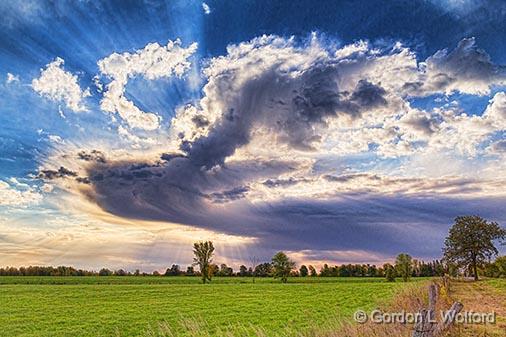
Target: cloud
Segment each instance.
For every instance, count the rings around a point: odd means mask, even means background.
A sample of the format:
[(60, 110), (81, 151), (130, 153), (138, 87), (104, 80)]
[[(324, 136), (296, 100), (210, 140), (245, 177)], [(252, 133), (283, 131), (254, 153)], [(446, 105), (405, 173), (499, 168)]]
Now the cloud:
[(42, 201), (43, 197), (36, 187), (30, 186), (26, 184), (21, 183), (14, 178), (11, 178), (9, 182), (4, 181), (0, 180), (0, 206), (21, 207), (26, 207), (30, 205), (34, 205), (39, 203)]
[(490, 101), (488, 106), (483, 116), (488, 119), (498, 130), (506, 130), (506, 92), (497, 92), (494, 96)]
[(84, 150), (80, 151), (77, 155), (80, 160), (96, 162), (105, 164), (106, 162), (105, 154), (102, 152), (98, 150), (92, 150), (88, 152)]
[(19, 82), (19, 80), (20, 80), (18, 75), (14, 75), (14, 74), (8, 72), (7, 74), (6, 83), (7, 84), (13, 83), (15, 82)]
[(489, 154), (506, 154), (506, 140), (498, 140), (500, 141), (493, 142), (487, 149)]
[[(451, 53), (439, 52), (420, 65), (414, 52), (400, 45), (377, 47), (363, 41), (341, 48), (324, 46), (314, 34), (308, 41), (265, 36), (227, 47), (227, 54), (209, 59), (203, 71), (207, 80), (200, 101), (179, 107), (171, 123), (170, 138), (164, 146), (154, 145), (149, 155), (129, 154), (116, 159), (104, 151), (107, 161), (86, 160), (90, 152), (66, 154), (65, 160), (77, 160), (67, 169), (76, 175), (63, 174), (54, 169), (45, 177), (79, 192), (106, 212), (122, 218), (183, 224), (230, 235), (253, 237), (259, 251), (287, 250), (368, 251), (382, 258), (404, 249), (421, 256), (434, 256), (454, 216), (476, 212), (498, 221), (505, 219), (498, 206), (505, 201), (503, 173), (483, 175), (491, 165), (485, 149), (503, 129), (503, 94), (497, 92), (482, 115), (468, 114), (458, 105), (442, 105), (430, 110), (411, 107), (410, 98), (457, 91), (481, 95), (502, 81), (502, 66), (496, 65), (469, 40), (464, 40)], [(122, 96), (126, 81), (132, 73), (155, 79), (163, 73), (150, 69), (151, 59), (138, 65), (147, 48), (134, 54), (113, 55), (99, 62), (102, 71), (113, 78), (106, 91), (115, 92), (109, 86), (120, 81)], [(445, 167), (446, 162), (464, 162), (475, 170), (470, 172), (453, 171), (435, 175), (426, 172), (433, 167)], [(178, 48), (175, 64), (182, 64), (179, 75), (184, 73), (191, 51), (172, 46), (162, 56)], [(121, 137), (134, 137), (126, 127), (118, 126)], [(430, 233), (426, 243), (418, 247), (419, 235)], [(479, 90), (472, 91), (466, 81), (477, 83)], [(179, 74), (169, 65), (170, 73)]]
[(198, 165), (209, 168), (220, 164), (237, 149), (249, 143), (253, 137), (252, 130), (274, 135), (276, 143), (285, 144), (292, 148), (308, 151), (314, 150), (321, 138), (319, 131), (325, 128), (329, 119), (355, 120), (361, 117), (363, 112), (372, 113), (387, 106), (386, 90), (378, 84), (365, 79), (345, 79), (347, 65), (345, 60), (342, 65), (331, 57), (327, 51), (320, 46), (316, 38), (305, 48), (297, 48), (293, 41), (271, 36), (265, 36), (246, 43), (228, 47), (228, 55), (213, 59), (204, 71), (209, 81), (204, 87), (205, 96), (200, 103), (200, 107), (187, 107), (172, 121), (181, 142), (180, 148)]
[(58, 178), (71, 177), (76, 177), (77, 173), (70, 170), (62, 166), (57, 170), (52, 170), (48, 169), (44, 170), (41, 170), (38, 175), (38, 178), (43, 179), (50, 180)]
[(203, 9), (205, 14), (209, 15), (211, 12), (211, 10), (208, 4), (204, 2), (202, 3), (202, 7)]
[(506, 67), (494, 64), (491, 60), (490, 56), (484, 51), (476, 46), (476, 42), (474, 38), (469, 38), (461, 40), (456, 48), (450, 52), (446, 49), (438, 51), (424, 62), (426, 79), (422, 86), (421, 90), (427, 94), (443, 92), (449, 94), (456, 91), (469, 94), (480, 95), (484, 95), (489, 93), (492, 86), (506, 84)]
[(457, 18), (468, 21), (469, 23), (480, 22), (485, 25), (490, 22), (498, 21), (502, 20), (502, 15), (498, 14), (505, 11), (506, 7), (504, 3), (500, 1), (490, 0), (430, 0), (435, 6)]
[(106, 76), (112, 80), (107, 85), (101, 101), (101, 109), (111, 113), (117, 113), (127, 123), (129, 127), (147, 130), (155, 130), (160, 126), (161, 117), (154, 113), (146, 112), (141, 110), (125, 97), (125, 88), (130, 78), (137, 76), (142, 76), (148, 80), (152, 80), (167, 77), (176, 76), (180, 77), (189, 69), (190, 65), (188, 58), (195, 53), (197, 46), (196, 42), (185, 48), (181, 47), (180, 39), (175, 41), (169, 41), (166, 46), (162, 46), (157, 43), (150, 43), (142, 49), (132, 53), (125, 52), (121, 54), (115, 53), (97, 62), (102, 75)]
[(48, 139), (52, 142), (54, 143), (58, 143), (63, 144), (64, 142), (64, 141), (60, 136), (56, 135), (48, 135)]
[[(208, 79), (200, 104), (181, 107), (171, 123), (175, 142), (179, 142), (181, 150), (207, 167), (218, 165), (237, 150), (265, 138), (266, 144), (275, 143), (280, 148), (304, 151), (321, 151), (325, 146), (333, 153), (344, 155), (374, 151), (383, 158), (405, 156), (422, 151), (457, 148), (461, 155), (476, 155), (478, 147), (500, 128), (485, 117), (466, 115), (457, 107), (446, 107), (431, 111), (418, 110), (411, 107), (407, 97), (423, 97), (434, 93), (447, 94), (455, 91), (480, 95), (488, 92), (492, 86), (501, 84), (504, 80), (504, 67), (492, 63), (486, 53), (476, 47), (474, 39), (464, 39), (450, 54), (442, 50), (418, 65), (415, 53), (397, 43), (392, 49), (378, 50), (363, 41), (332, 51), (322, 47), (315, 36), (304, 48), (297, 47), (294, 41), (266, 35), (246, 43), (228, 47), (228, 55), (212, 59), (204, 72)], [(468, 128), (475, 130), (469, 138)]]
[(88, 89), (82, 90), (79, 85), (77, 76), (63, 69), (64, 60), (58, 57), (52, 62), (46, 65), (45, 69), (41, 69), (41, 73), (39, 78), (33, 79), (32, 84), (32, 88), (40, 95), (54, 101), (64, 102), (68, 108), (76, 112), (87, 111), (82, 100), (86, 97), (91, 95)]

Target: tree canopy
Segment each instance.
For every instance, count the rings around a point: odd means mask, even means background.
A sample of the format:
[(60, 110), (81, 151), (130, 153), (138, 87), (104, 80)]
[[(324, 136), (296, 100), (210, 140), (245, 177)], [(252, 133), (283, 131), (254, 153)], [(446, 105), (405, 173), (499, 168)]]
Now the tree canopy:
[(408, 281), (410, 276), (411, 276), (413, 264), (412, 258), (409, 254), (402, 253), (397, 256), (395, 264), (395, 268), (396, 270), (398, 275), (402, 277), (404, 282)]
[(289, 259), (287, 255), (283, 252), (279, 252), (274, 255), (272, 259), (273, 275), (276, 278), (280, 278), (283, 283), (286, 283), (291, 271), (295, 268), (295, 262)]
[(462, 268), (466, 268), (472, 271), (475, 279), (478, 280), (478, 267), (494, 256), (498, 255), (498, 251), (494, 244), (495, 240), (504, 240), (506, 237), (506, 230), (500, 227), (498, 223), (494, 222), (489, 222), (478, 216), (460, 216), (455, 219), (455, 224), (450, 228), (448, 236), (445, 241), (445, 246), (443, 249), (445, 259), (450, 262)]

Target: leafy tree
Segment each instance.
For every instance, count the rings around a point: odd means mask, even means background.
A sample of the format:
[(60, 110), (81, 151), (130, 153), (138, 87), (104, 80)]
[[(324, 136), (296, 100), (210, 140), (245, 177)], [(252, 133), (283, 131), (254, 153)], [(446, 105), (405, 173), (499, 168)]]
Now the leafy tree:
[(214, 247), (212, 241), (207, 241), (203, 242), (198, 242), (194, 243), (194, 247), (193, 252), (195, 256), (193, 265), (198, 265), (201, 273), (202, 281), (204, 284), (208, 281), (211, 281), (212, 275), (211, 265), (214, 252)]
[(503, 256), (496, 258), (495, 263), (494, 263), (496, 266), (500, 277), (506, 277), (506, 256)]
[(388, 264), (386, 264), (384, 268), (384, 271), (386, 279), (389, 282), (395, 282), (395, 280), (396, 274), (395, 269), (392, 265)]
[(382, 269), (384, 275), (388, 282), (394, 282), (397, 275), (396, 274), (394, 266), (393, 266), (389, 263), (385, 263), (381, 269)]
[(280, 278), (283, 283), (286, 283), (289, 275), (293, 268), (295, 268), (295, 262), (289, 259), (287, 255), (283, 252), (278, 252), (273, 256), (272, 261), (272, 265), (274, 273), (273, 274), (274, 278)]
[(311, 277), (315, 277), (317, 276), (317, 272), (315, 268), (311, 265), (309, 265), (309, 274)]
[(241, 265), (239, 268), (239, 276), (244, 277), (244, 276), (248, 276), (248, 270), (246, 266), (245, 265)]
[(165, 273), (165, 276), (178, 276), (182, 274), (181, 269), (180, 271), (180, 266), (176, 264), (174, 264), (170, 267), (172, 268), (168, 268)]
[(329, 277), (331, 273), (330, 269), (328, 265), (329, 264), (324, 264), (324, 265), (320, 271), (320, 276), (323, 277)]
[(111, 270), (104, 268), (102, 268), (99, 272), (99, 276), (111, 276), (113, 274)]
[(502, 228), (495, 222), (488, 222), (484, 219), (478, 216), (460, 216), (455, 219), (455, 224), (450, 228), (448, 236), (445, 241), (445, 246), (443, 250), (445, 259), (450, 262), (455, 264), (459, 267), (463, 267), (472, 270), (475, 280), (478, 280), (478, 267), (492, 257), (498, 254), (498, 250), (494, 245), (494, 240), (504, 240), (506, 237), (506, 230)]
[(219, 267), (217, 264), (210, 264), (209, 267), (209, 271), (210, 275), (218, 275), (219, 273), (220, 268)]
[(413, 264), (412, 258), (409, 254), (402, 253), (397, 256), (395, 264), (395, 268), (398, 274), (402, 277), (404, 282), (408, 281), (410, 276), (411, 276)]
[(495, 278), (500, 277), (500, 272), (497, 264), (495, 262), (493, 263), (486, 263), (479, 269), (479, 273), (480, 273), (486, 276), (486, 277), (490, 277)]
[(120, 270), (116, 270), (114, 273), (115, 276), (126, 276), (127, 274), (123, 269), (119, 269)]
[(301, 277), (305, 277), (308, 276), (308, 268), (304, 265), (302, 265), (299, 270), (299, 273)]
[(378, 273), (377, 268), (375, 265), (367, 265), (367, 276), (372, 277), (376, 277)]
[(195, 274), (194, 269), (194, 267), (192, 266), (188, 266), (186, 271), (186, 275), (189, 276), (193, 276)]
[(233, 274), (233, 269), (229, 267), (225, 264), (221, 264), (220, 267), (218, 274), (220, 276), (232, 276)]
[(267, 262), (265, 263), (259, 264), (255, 267), (253, 275), (256, 276), (260, 277), (264, 277), (271, 276), (272, 274), (272, 264)]

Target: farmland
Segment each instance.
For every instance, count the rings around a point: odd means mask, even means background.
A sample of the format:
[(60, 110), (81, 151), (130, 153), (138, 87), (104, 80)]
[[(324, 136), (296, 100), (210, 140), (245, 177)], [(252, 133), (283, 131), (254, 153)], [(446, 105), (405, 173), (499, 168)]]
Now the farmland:
[(0, 297), (1, 301), (0, 324), (0, 336), (148, 336), (162, 324), (178, 335), (185, 335), (187, 331), (196, 330), (203, 336), (220, 336), (225, 331), (232, 331), (244, 336), (260, 331), (269, 336), (291, 336), (298, 332), (308, 331), (313, 327), (331, 327), (341, 320), (350, 320), (354, 311), (360, 308), (367, 310), (388, 302), (397, 291), (406, 285), (400, 282), (388, 283), (380, 278), (291, 278), (286, 285), (269, 278), (259, 278), (253, 283), (251, 278), (214, 278), (211, 284), (202, 285), (197, 277), (0, 277)]

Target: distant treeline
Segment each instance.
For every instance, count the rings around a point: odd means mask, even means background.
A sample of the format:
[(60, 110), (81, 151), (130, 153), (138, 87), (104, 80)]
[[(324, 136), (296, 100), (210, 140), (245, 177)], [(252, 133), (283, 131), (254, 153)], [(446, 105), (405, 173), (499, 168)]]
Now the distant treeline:
[[(67, 266), (52, 267), (50, 266), (33, 266), (16, 268), (12, 267), (0, 268), (0, 276), (200, 276), (200, 272), (195, 270), (193, 266), (189, 266), (183, 269), (177, 264), (173, 264), (170, 268), (167, 268), (165, 272), (154, 271), (151, 273), (140, 272), (139, 270), (131, 271), (126, 271), (122, 269), (114, 270), (103, 268), (98, 271), (85, 270)], [(385, 271), (394, 267), (387, 263), (380, 267), (369, 264), (349, 264), (337, 266), (330, 266), (326, 263), (319, 271), (311, 265), (301, 265), (299, 269), (291, 271), (290, 276), (297, 277), (385, 277)], [(217, 265), (213, 263), (210, 267), (212, 275), (224, 277), (269, 277), (273, 276), (273, 267), (271, 262), (265, 262), (252, 267), (240, 266), (238, 272), (225, 264)], [(423, 261), (413, 260), (413, 265), (411, 273), (411, 277), (423, 277), (440, 276), (451, 272), (446, 265), (437, 260), (427, 263)]]

